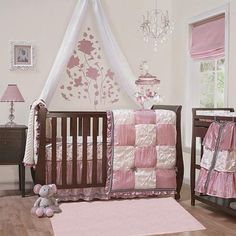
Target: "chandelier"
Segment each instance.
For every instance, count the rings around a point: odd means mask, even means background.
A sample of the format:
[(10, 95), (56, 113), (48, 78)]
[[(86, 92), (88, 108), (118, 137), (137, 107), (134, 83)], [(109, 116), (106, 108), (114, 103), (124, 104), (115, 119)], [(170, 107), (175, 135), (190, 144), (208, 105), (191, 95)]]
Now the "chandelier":
[(163, 43), (167, 40), (167, 36), (171, 34), (173, 32), (174, 26), (173, 28), (173, 23), (169, 20), (169, 16), (168, 11), (163, 12), (162, 10), (158, 9), (157, 8), (157, 0), (155, 0), (155, 8), (152, 10), (147, 11), (146, 16), (146, 18), (143, 14), (143, 21), (140, 27), (143, 33), (144, 42), (149, 42), (150, 38), (154, 40), (154, 51), (157, 51), (157, 47), (159, 43)]

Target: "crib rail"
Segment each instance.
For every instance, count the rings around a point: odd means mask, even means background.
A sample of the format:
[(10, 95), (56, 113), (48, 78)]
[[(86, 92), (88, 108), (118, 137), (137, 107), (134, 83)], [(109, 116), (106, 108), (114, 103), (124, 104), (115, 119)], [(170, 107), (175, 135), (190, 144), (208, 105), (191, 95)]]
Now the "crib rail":
[[(56, 111), (48, 112), (45, 107), (40, 107), (38, 114), (38, 120), (40, 125), (39, 130), (39, 147), (38, 152), (39, 156), (35, 178), (37, 183), (43, 184), (47, 182), (46, 176), (50, 171), (51, 179), (51, 183), (56, 183), (59, 189), (85, 188), (90, 187), (101, 187), (105, 186), (107, 170), (107, 119), (106, 112), (68, 112)], [(46, 146), (47, 144), (51, 146), (50, 153), (51, 151), (51, 168), (47, 169), (46, 150)], [(88, 148), (91, 148), (92, 152), (92, 159), (88, 161)], [(98, 157), (98, 145), (101, 145), (102, 153), (102, 157)], [(71, 147), (72, 153), (68, 154), (68, 146), (69, 138)], [(58, 142), (61, 145), (62, 153), (58, 154), (58, 146)], [(78, 153), (78, 145), (81, 145), (82, 153)], [(67, 158), (71, 154), (70, 165)], [(100, 136), (102, 140), (102, 143), (98, 143)], [(60, 173), (58, 173), (58, 165), (60, 165)], [(61, 176), (61, 181), (58, 181), (58, 176)], [(58, 162), (58, 156), (60, 155), (61, 160)], [(98, 172), (103, 176), (98, 177)], [(93, 169), (89, 171), (89, 166)], [(72, 173), (67, 173), (70, 169)], [(78, 155), (81, 155), (79, 160)]]

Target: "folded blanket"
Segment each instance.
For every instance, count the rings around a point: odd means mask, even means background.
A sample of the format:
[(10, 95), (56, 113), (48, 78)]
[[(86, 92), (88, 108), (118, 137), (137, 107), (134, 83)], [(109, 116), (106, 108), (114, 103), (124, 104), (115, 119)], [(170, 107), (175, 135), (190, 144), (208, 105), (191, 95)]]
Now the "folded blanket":
[(28, 129), (26, 142), (25, 153), (23, 161), (24, 165), (29, 166), (35, 166), (37, 163), (38, 158), (37, 153), (37, 139), (36, 141), (37, 131), (36, 110), (36, 109), (39, 104), (47, 105), (41, 100), (36, 100), (31, 106), (28, 123)]

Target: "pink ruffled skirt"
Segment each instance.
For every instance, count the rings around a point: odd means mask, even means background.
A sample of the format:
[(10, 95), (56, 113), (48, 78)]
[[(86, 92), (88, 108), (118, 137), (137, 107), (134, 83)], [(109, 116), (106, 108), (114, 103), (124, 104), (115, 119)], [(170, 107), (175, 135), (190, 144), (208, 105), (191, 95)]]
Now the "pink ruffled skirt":
[[(201, 168), (195, 190), (197, 192), (205, 194), (212, 196), (224, 198), (236, 198), (236, 172), (220, 172), (215, 170), (211, 170), (209, 178), (208, 177), (209, 171), (203, 168)], [(207, 179), (209, 179), (208, 182), (207, 184)]]

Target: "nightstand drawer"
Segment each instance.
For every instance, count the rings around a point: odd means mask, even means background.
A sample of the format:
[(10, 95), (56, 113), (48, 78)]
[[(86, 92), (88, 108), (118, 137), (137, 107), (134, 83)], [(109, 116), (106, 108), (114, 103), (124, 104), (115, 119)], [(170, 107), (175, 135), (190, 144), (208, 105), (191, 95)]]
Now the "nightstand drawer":
[(20, 164), (22, 163), (23, 155), (22, 150), (18, 149), (17, 151), (17, 149), (7, 150), (1, 150), (0, 148), (0, 163), (5, 163), (6, 165), (6, 163), (10, 165), (11, 164)]
[(0, 132), (0, 151), (2, 147), (3, 148), (21, 148), (21, 141), (23, 137), (22, 136), (22, 132), (17, 131), (19, 132), (13, 131), (15, 132), (9, 131), (8, 131), (4, 133), (2, 132)]
[(0, 137), (0, 151), (2, 147), (3, 149), (7, 148), (21, 148), (21, 140), (20, 138), (2, 139)]
[(24, 126), (8, 127), (4, 126), (0, 126), (0, 164), (20, 164), (22, 161), (24, 154), (26, 135), (26, 128), (28, 128)]

